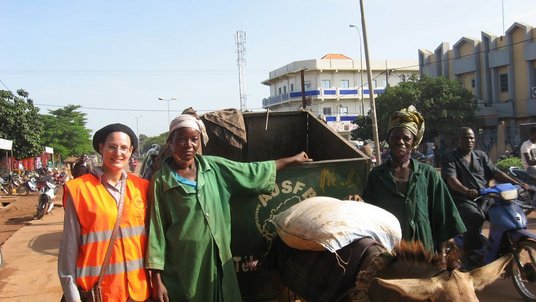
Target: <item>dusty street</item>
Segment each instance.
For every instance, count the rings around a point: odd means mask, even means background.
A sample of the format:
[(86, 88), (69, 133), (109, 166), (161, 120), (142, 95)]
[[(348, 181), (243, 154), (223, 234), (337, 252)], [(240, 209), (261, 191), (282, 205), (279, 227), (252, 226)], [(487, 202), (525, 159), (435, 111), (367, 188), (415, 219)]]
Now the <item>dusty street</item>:
[[(56, 207), (52, 212), (39, 220), (33, 220), (39, 195), (35, 193), (21, 197), (0, 196), (0, 201), (4, 206), (0, 208), (0, 239), (2, 252), (4, 259), (4, 264), (0, 271), (0, 300), (14, 302), (21, 301), (59, 301), (62, 294), (56, 271), (58, 248), (60, 243), (63, 224), (63, 211), (61, 207)], [(61, 191), (56, 198), (56, 205), (61, 204)]]
[[(12, 234), (25, 225), (32, 221), (36, 211), (36, 207), (38, 199), (38, 193), (31, 193), (26, 196), (0, 196), (0, 245), (4, 243)], [(58, 195), (55, 200), (61, 202), (61, 196), (62, 192), (58, 192)], [(60, 211), (56, 211), (58, 215)]]

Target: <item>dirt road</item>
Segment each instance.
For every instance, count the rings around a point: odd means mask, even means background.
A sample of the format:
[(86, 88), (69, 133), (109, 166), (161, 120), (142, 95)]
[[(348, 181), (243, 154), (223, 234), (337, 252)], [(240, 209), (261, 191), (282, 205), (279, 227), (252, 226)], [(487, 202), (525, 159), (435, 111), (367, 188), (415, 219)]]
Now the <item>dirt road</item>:
[[(22, 227), (29, 224), (33, 219), (36, 212), (36, 207), (38, 199), (38, 193), (31, 193), (26, 196), (0, 196), (0, 246), (15, 232)], [(60, 189), (55, 200), (57, 205), (61, 204), (62, 193)]]
[[(36, 209), (38, 194), (22, 197), (1, 197), (0, 201), (4, 206), (0, 208), (0, 238), (2, 243), (1, 247), (4, 258), (4, 264), (0, 272), (0, 297), (3, 302), (42, 301), (59, 301), (62, 293), (56, 272), (58, 249), (60, 243), (63, 226), (63, 211), (61, 207), (56, 207), (52, 212), (39, 220), (33, 220)], [(61, 202), (61, 192), (56, 200), (59, 205)]]

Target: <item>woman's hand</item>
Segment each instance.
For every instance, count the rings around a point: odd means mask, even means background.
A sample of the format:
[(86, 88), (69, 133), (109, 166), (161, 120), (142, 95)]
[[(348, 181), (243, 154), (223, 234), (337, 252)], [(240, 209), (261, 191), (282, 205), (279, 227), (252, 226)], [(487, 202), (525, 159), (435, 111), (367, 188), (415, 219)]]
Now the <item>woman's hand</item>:
[(292, 157), (293, 162), (295, 163), (310, 162), (314, 160), (310, 159), (306, 153), (306, 152), (303, 151), (299, 153)]
[(283, 169), (289, 165), (298, 163), (309, 162), (313, 161), (313, 160), (309, 158), (305, 151), (303, 151), (293, 156), (284, 158), (278, 159), (275, 161), (276, 165), (276, 170), (278, 171), (282, 169)]
[(150, 271), (152, 272), (151, 276), (152, 294), (152, 301), (157, 302), (170, 302), (168, 295), (167, 289), (161, 280), (160, 273), (159, 271)]

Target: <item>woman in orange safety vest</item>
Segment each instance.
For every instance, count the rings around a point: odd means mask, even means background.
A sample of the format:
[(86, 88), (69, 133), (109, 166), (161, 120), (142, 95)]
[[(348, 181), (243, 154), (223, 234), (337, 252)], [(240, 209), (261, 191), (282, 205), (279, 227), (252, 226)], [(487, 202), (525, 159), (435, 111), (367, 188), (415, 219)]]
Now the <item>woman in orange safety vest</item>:
[(146, 218), (148, 181), (125, 171), (130, 157), (138, 146), (137, 137), (129, 127), (121, 124), (111, 124), (97, 131), (93, 138), (93, 146), (97, 152), (101, 154), (103, 162), (102, 167), (93, 167), (91, 172), (67, 182), (64, 188), (63, 202), (65, 212), (63, 237), (58, 258), (58, 273), (62, 287), (65, 301), (81, 301), (79, 292), (91, 289), (99, 278), (110, 239), (118, 214), (119, 201), (123, 199), (123, 209), (120, 220), (119, 230), (113, 242), (113, 247), (109, 261), (100, 284), (103, 301), (147, 301), (150, 297), (150, 288), (147, 273), (143, 266), (147, 238), (146, 233)]

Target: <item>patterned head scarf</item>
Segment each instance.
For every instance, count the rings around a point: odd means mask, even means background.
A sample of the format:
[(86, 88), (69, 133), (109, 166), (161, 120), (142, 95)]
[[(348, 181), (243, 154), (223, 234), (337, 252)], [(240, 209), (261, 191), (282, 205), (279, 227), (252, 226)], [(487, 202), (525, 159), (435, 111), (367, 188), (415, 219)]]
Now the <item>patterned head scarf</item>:
[(188, 114), (181, 114), (171, 121), (169, 128), (169, 133), (168, 138), (171, 137), (172, 133), (176, 130), (180, 128), (192, 128), (196, 130), (202, 134), (203, 142), (206, 146), (209, 138), (206, 131), (204, 123), (200, 120), (193, 116)]
[(425, 124), (424, 120), (422, 116), (416, 109), (413, 105), (406, 108), (394, 113), (389, 120), (388, 131), (389, 134), (393, 128), (403, 128), (409, 130), (415, 137), (413, 144), (413, 148), (417, 147), (421, 141), (423, 137), (425, 128)]

